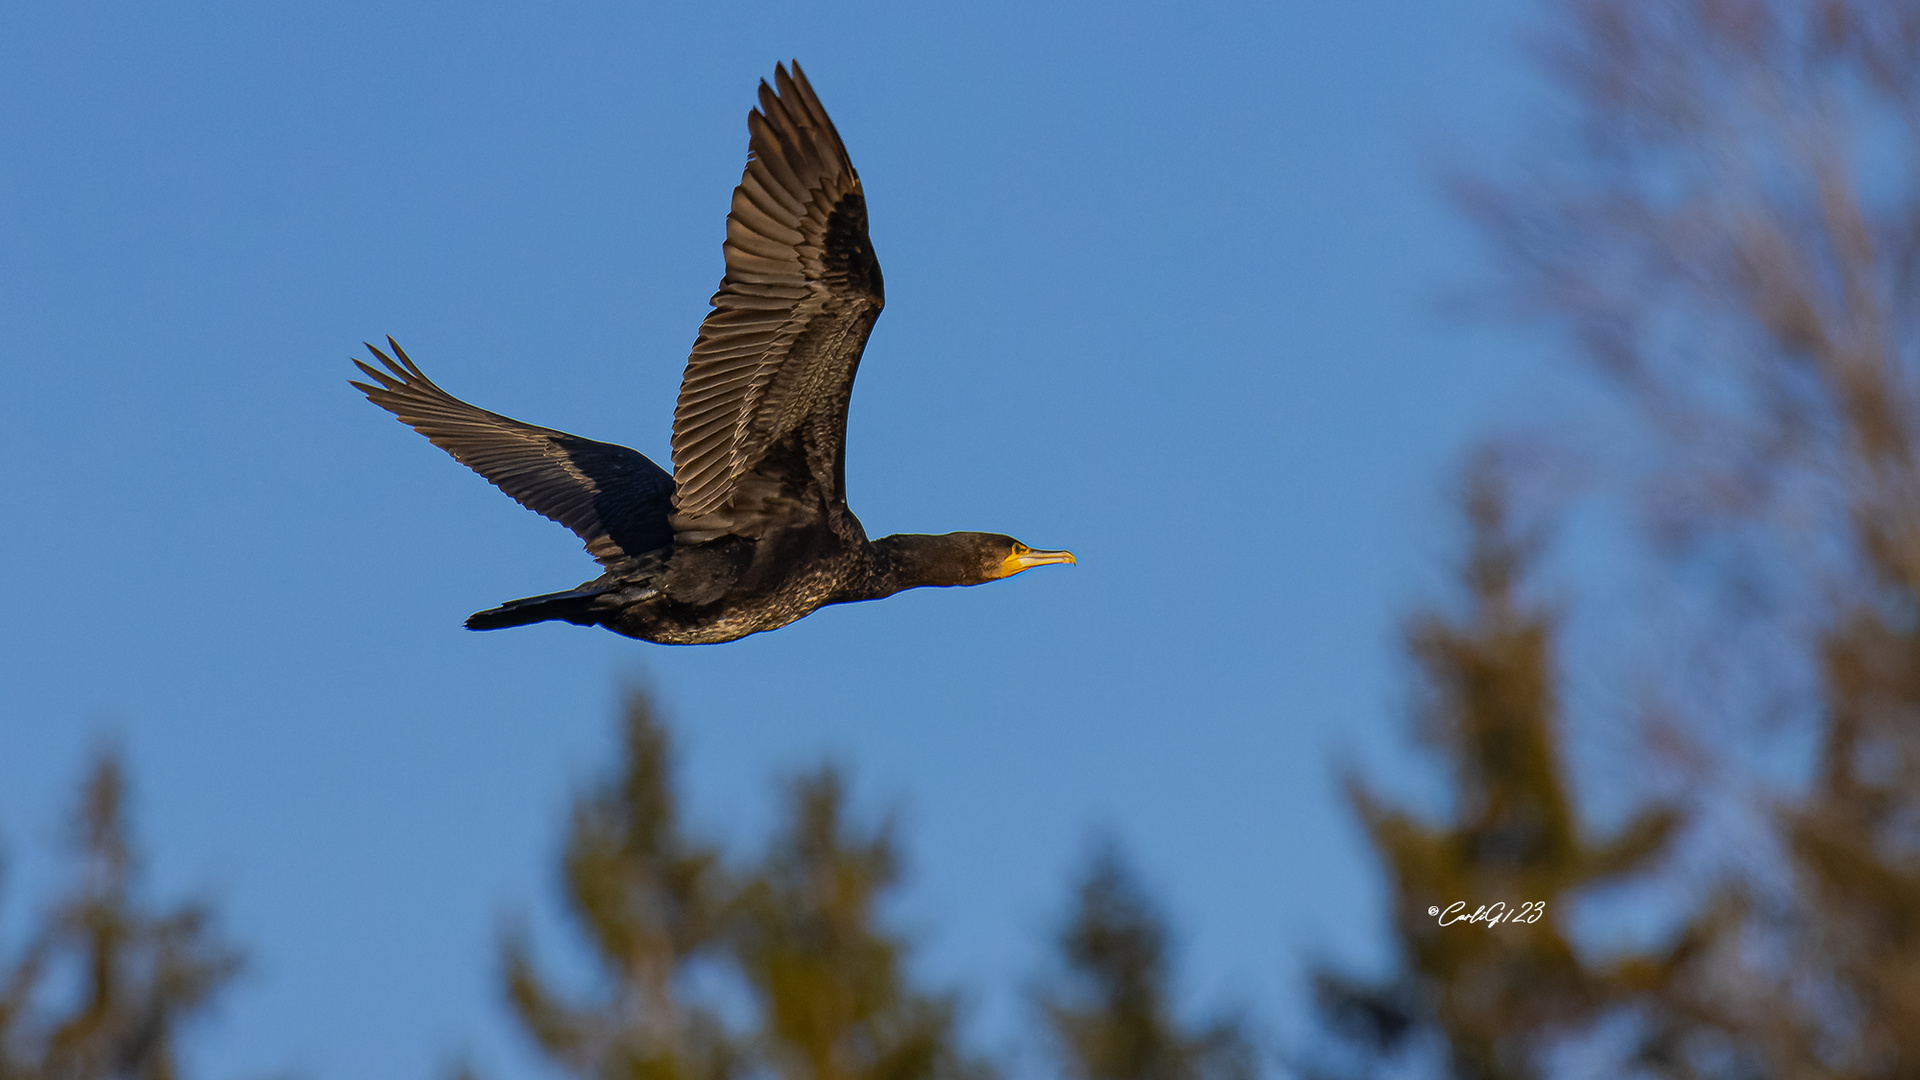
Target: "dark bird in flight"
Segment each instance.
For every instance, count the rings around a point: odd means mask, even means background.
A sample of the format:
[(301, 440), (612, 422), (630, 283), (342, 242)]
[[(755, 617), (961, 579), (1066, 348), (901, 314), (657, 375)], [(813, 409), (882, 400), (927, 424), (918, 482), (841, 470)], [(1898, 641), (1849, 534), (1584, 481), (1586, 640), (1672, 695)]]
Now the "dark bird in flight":
[(1070, 552), (1034, 550), (1006, 535), (986, 533), (898, 534), (871, 541), (845, 501), (845, 427), (856, 368), (883, 303), (882, 275), (868, 237), (864, 192), (841, 140), (797, 63), (759, 86), (759, 108), (748, 115), (750, 156), (727, 218), (725, 273), (686, 364), (672, 426), (673, 476), (635, 450), (513, 420), (460, 401), (429, 380), (390, 337), (391, 356), (369, 345), (384, 369), (354, 360), (371, 382), (351, 384), (518, 502), (574, 531), (606, 572), (576, 589), (521, 599), (469, 616), (466, 626), (481, 631), (557, 619), (667, 644), (719, 643), (784, 626), (828, 604), (877, 599), (914, 587), (974, 585), (1011, 576), (1033, 566), (1076, 561)]

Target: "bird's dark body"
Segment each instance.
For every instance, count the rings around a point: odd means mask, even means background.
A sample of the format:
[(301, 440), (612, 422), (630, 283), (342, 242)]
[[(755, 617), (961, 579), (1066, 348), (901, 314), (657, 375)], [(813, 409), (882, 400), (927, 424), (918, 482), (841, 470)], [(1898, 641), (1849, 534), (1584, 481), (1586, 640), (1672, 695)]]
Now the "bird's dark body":
[(438, 388), (389, 338), (393, 356), (372, 349), (382, 366), (355, 361), (372, 382), (353, 385), (519, 502), (577, 532), (606, 573), (576, 589), (518, 600), (470, 616), (469, 628), (490, 629), (554, 620), (601, 626), (627, 636), (665, 644), (719, 643), (784, 626), (827, 604), (876, 599), (906, 588), (979, 584), (1043, 563), (1073, 561), (1067, 552), (1036, 552), (1001, 534), (895, 535), (871, 542), (845, 500), (845, 431), (852, 386), (869, 335), (885, 302), (882, 275), (868, 236), (865, 194), (838, 135), (797, 65), (760, 87), (760, 108), (749, 115), (750, 155), (727, 220), (726, 272), (688, 360), (674, 417), (672, 475), (635, 450), (524, 423), (473, 406)]
[(799, 566), (774, 559), (760, 559), (761, 567), (778, 566), (778, 575), (758, 574), (767, 580), (752, 583), (755, 548), (726, 540), (678, 550), (663, 563), (628, 575), (609, 574), (568, 593), (517, 601), (470, 617), (470, 628), (491, 629), (557, 619), (584, 625), (598, 625), (629, 637), (664, 644), (715, 644), (782, 627), (828, 604), (856, 598), (847, 594), (846, 584), (862, 577), (861, 555), (853, 552)]
[(803, 560), (792, 559), (777, 543), (763, 546), (730, 538), (677, 551), (666, 567), (664, 588), (651, 598), (626, 604), (600, 624), (627, 636), (665, 644), (717, 644), (789, 624), (832, 602), (860, 598), (848, 594), (848, 586), (863, 577), (863, 552), (855, 550), (819, 554)]
[(595, 622), (624, 635), (663, 644), (716, 644), (787, 625), (830, 603), (872, 598), (863, 586), (872, 578), (872, 561), (860, 524), (847, 514), (852, 533), (846, 536), (826, 527), (779, 529), (757, 539), (731, 535), (669, 549), (624, 580), (614, 575), (617, 605), (593, 611)]

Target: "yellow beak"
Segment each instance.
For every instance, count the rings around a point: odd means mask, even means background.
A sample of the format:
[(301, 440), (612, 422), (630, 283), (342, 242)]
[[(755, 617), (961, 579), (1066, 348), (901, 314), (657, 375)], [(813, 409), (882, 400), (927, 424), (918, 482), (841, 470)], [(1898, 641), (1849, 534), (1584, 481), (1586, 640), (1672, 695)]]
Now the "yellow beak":
[(1031, 567), (1052, 564), (1076, 564), (1077, 560), (1070, 551), (1060, 550), (1040, 550), (1017, 546), (1001, 563), (1002, 577), (1011, 576)]

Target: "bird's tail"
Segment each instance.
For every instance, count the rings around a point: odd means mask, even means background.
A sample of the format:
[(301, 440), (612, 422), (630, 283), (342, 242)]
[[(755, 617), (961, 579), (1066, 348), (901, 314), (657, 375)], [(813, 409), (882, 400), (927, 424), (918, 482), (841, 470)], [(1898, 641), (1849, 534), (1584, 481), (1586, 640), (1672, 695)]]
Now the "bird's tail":
[(466, 620), (465, 625), (469, 630), (489, 630), (519, 626), (553, 620), (562, 620), (582, 625), (596, 625), (593, 608), (596, 600), (609, 590), (605, 585), (593, 585), (567, 591), (513, 600), (498, 607), (475, 613)]

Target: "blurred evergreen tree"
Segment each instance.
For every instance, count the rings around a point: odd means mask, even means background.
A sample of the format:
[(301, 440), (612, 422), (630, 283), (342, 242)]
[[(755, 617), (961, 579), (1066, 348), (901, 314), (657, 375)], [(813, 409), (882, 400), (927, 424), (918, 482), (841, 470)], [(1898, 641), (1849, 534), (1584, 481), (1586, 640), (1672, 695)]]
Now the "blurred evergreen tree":
[[(1806, 795), (1779, 807), (1778, 817), (1794, 867), (1799, 903), (1793, 917), (1800, 954), (1796, 970), (1780, 978), (1764, 1012), (1749, 1011), (1747, 1028), (1771, 1026), (1769, 1064), (1774, 1072), (1892, 1078), (1920, 1074), (1920, 617), (1920, 594), (1899, 566), (1875, 559), (1874, 572), (1882, 594), (1878, 604), (1861, 603), (1822, 636), (1826, 715), (1816, 775)], [(1826, 1000), (1797, 998), (1794, 991), (1816, 981)], [(1798, 1038), (1784, 1042), (1777, 1034), (1784, 1013)]]
[(1515, 527), (1498, 461), (1483, 456), (1469, 472), (1464, 501), (1471, 536), (1462, 575), (1467, 604), (1458, 617), (1428, 612), (1413, 619), (1406, 638), (1426, 689), (1418, 731), (1450, 768), (1450, 812), (1433, 824), (1392, 807), (1355, 779), (1349, 794), (1386, 868), (1400, 972), (1376, 985), (1324, 970), (1316, 974), (1317, 999), (1327, 1025), (1375, 1061), (1422, 1037), (1444, 1047), (1447, 1074), (1466, 1080), (1525, 1080), (1545, 1073), (1545, 1055), (1557, 1039), (1581, 1033), (1608, 1014), (1658, 990), (1691, 941), (1667, 954), (1624, 956), (1603, 964), (1583, 959), (1566, 936), (1564, 922), (1581, 891), (1653, 869), (1670, 846), (1680, 816), (1668, 806), (1646, 810), (1607, 840), (1590, 839), (1573, 806), (1560, 746), (1554, 618), (1525, 595), (1524, 582), (1539, 536)]
[(898, 856), (888, 824), (865, 831), (848, 822), (844, 786), (836, 771), (826, 768), (791, 783), (788, 793), (788, 821), (741, 895), (735, 941), (737, 959), (762, 1008), (761, 1048), (772, 1068), (785, 1080), (927, 1080), (987, 1076), (986, 1066), (965, 1057), (957, 1047), (952, 999), (918, 992), (905, 981), (905, 943), (879, 926), (879, 904), (898, 879)]
[(126, 782), (117, 757), (102, 752), (85, 780), (75, 823), (78, 878), (8, 967), (0, 968), (0, 1080), (175, 1080), (182, 1075), (177, 1056), (179, 1034), (188, 1022), (204, 1012), (240, 967), (239, 952), (216, 937), (211, 909), (199, 903), (150, 912), (140, 897), (138, 858), (131, 845), (126, 818)]
[(740, 1051), (716, 1011), (688, 999), (683, 984), (697, 964), (722, 960), (730, 891), (717, 850), (683, 835), (670, 774), (670, 744), (645, 695), (635, 692), (625, 700), (623, 769), (614, 781), (581, 797), (575, 805), (562, 866), (567, 900), (602, 970), (607, 991), (598, 1001), (570, 1002), (539, 974), (523, 935), (511, 932), (502, 946), (507, 992), (513, 1011), (539, 1047), (572, 1075), (603, 1080), (728, 1080), (742, 1070)]
[[(523, 937), (510, 934), (503, 948), (508, 996), (523, 1026), (548, 1057), (572, 1075), (600, 1080), (721, 1080), (768, 1072), (793, 1080), (970, 1080), (986, 1073), (957, 1050), (952, 1001), (913, 989), (904, 972), (906, 945), (880, 926), (879, 905), (898, 878), (898, 857), (886, 826), (864, 832), (847, 821), (842, 783), (830, 769), (791, 784), (785, 823), (759, 866), (730, 874), (717, 847), (688, 840), (681, 827), (671, 777), (668, 739), (645, 696), (635, 693), (627, 701), (625, 760), (618, 781), (584, 795), (575, 806), (564, 863), (567, 901), (594, 949), (608, 991), (595, 1001), (571, 1002), (538, 974)], [(709, 991), (729, 982), (745, 988), (753, 1009), (725, 1010), (693, 992), (688, 983), (705, 973)]]
[(1176, 1016), (1171, 997), (1166, 921), (1145, 895), (1112, 843), (1100, 848), (1078, 888), (1074, 912), (1057, 940), (1064, 979), (1041, 995), (1040, 1006), (1066, 1074), (1076, 1080), (1251, 1080), (1260, 1072), (1253, 1047), (1237, 1019), (1218, 1020), (1195, 1031), (1186, 1030)]
[[(1780, 818), (1797, 874), (1805, 933), (1799, 982), (1814, 974), (1831, 996), (1826, 1007), (1801, 1008), (1795, 1027), (1805, 1034), (1791, 1046), (1769, 1039), (1778, 1072), (1808, 1073), (1817, 1064), (1825, 1074), (1891, 1078), (1920, 1075), (1920, 629), (1914, 617), (1920, 606), (1907, 585), (1888, 584), (1907, 593), (1893, 612), (1862, 607), (1826, 635), (1824, 653), (1828, 711), (1816, 779), (1805, 797), (1781, 807)], [(1792, 1002), (1791, 986), (1782, 986), (1770, 1014), (1755, 1019), (1778, 1023), (1781, 1002)], [(1821, 1054), (1821, 1040), (1834, 1048)]]
[[(1732, 677), (1676, 695), (1708, 719), (1697, 727), (1705, 789), (1732, 792), (1782, 841), (1779, 851), (1726, 867), (1729, 880), (1704, 899), (1687, 958), (1668, 971), (1641, 1065), (1672, 1076), (1920, 1076), (1920, 420), (1920, 7), (1909, 0), (1554, 0), (1537, 53), (1570, 109), (1553, 140), (1503, 181), (1462, 184), (1463, 202), (1503, 260), (1505, 295), (1521, 312), (1550, 319), (1631, 403), (1650, 437), (1632, 446), (1654, 535), (1682, 569), (1710, 571), (1681, 582), (1724, 586), (1726, 622), (1712, 629)], [(1811, 774), (1782, 784), (1755, 755), (1784, 714), (1818, 751)]]

